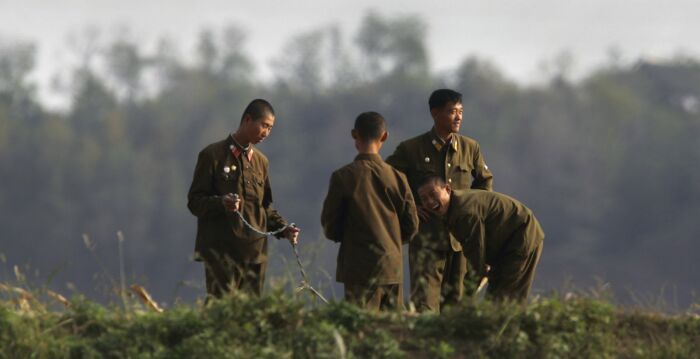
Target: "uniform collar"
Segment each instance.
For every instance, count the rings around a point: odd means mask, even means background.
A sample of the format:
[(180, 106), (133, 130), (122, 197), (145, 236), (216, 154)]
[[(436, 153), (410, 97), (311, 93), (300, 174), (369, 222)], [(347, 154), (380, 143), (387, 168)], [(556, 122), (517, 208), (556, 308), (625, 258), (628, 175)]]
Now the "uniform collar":
[(251, 144), (244, 148), (234, 139), (232, 134), (228, 136), (227, 142), (228, 146), (233, 156), (237, 159), (239, 158), (241, 154), (245, 154), (246, 158), (251, 162), (254, 152), (253, 145)]
[(366, 160), (374, 162), (381, 162), (383, 161), (380, 155), (378, 154), (358, 154), (355, 158), (355, 160)]
[(458, 141), (455, 140), (456, 134), (453, 133), (449, 141), (445, 142), (442, 138), (439, 137), (433, 127), (429, 132), (430, 141), (434, 148), (439, 152), (445, 145), (449, 145), (454, 151), (458, 151)]

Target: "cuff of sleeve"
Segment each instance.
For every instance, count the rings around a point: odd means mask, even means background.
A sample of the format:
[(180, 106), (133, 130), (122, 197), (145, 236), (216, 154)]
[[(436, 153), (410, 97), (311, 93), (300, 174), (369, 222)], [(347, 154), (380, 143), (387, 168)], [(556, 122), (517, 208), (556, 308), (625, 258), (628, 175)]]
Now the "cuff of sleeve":
[[(276, 228), (271, 230), (274, 231), (275, 231), (287, 226), (288, 223), (286, 222), (280, 222), (277, 226), (274, 227)], [(284, 238), (284, 231), (274, 235), (275, 238), (280, 239)]]

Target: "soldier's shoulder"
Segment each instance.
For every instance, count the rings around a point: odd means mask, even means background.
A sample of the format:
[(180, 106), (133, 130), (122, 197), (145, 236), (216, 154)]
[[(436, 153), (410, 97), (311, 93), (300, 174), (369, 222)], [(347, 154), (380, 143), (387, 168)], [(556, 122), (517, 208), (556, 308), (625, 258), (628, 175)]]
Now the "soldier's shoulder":
[(453, 189), (453, 195), (465, 202), (472, 200), (484, 200), (488, 199), (497, 198), (502, 194), (495, 192), (478, 189), (465, 188), (465, 189)]
[(388, 171), (385, 173), (390, 173), (395, 176), (401, 178), (406, 179), (406, 177), (404, 173), (398, 170), (392, 166), (388, 163), (384, 162), (383, 164), (382, 162), (382, 168), (386, 171)]
[(499, 201), (499, 199), (495, 193), (489, 191), (474, 189), (462, 189), (460, 190), (453, 190), (453, 203), (465, 213), (474, 211), (479, 212), (478, 208), (482, 208), (490, 206), (495, 201)]
[(226, 139), (211, 143), (205, 147), (200, 151), (200, 154), (216, 154), (220, 152), (225, 151), (224, 150), (226, 146)]
[(456, 138), (460, 143), (462, 145), (466, 147), (472, 148), (479, 147), (479, 146), (478, 142), (474, 139), (465, 135), (457, 134)]
[(493, 196), (493, 198), (499, 201), (504, 203), (513, 204), (517, 206), (525, 206), (522, 202), (515, 198), (507, 194), (499, 192), (491, 191), (485, 191)]
[(424, 143), (427, 135), (428, 137), (431, 133), (429, 131), (413, 137), (400, 142), (399, 146), (412, 147), (418, 146)]
[(467, 189), (452, 189), (452, 191), (451, 195), (455, 200), (460, 201), (464, 200), (469, 194), (469, 190)]
[(468, 204), (474, 200), (474, 196), (472, 192), (468, 189), (464, 189), (458, 190), (456, 189), (451, 192), (450, 206), (451, 216), (456, 218), (463, 215), (469, 211), (471, 206)]
[(414, 157), (417, 158), (423, 154), (428, 148), (430, 144), (430, 133), (428, 132), (408, 139), (401, 142), (397, 147), (396, 151), (393, 155), (388, 158), (390, 164), (394, 165), (393, 164), (390, 158), (397, 155), (405, 160), (409, 160)]
[(261, 160), (267, 163), (268, 162), (269, 162), (268, 158), (259, 148), (255, 147), (253, 149), (254, 156), (257, 156)]
[(339, 168), (333, 172), (334, 174), (342, 176), (350, 174), (356, 170), (358, 166), (358, 164), (354, 161), (353, 161)]
[(333, 171), (331, 175), (331, 182), (336, 181), (340, 183), (348, 184), (355, 183), (355, 180), (360, 172), (361, 174), (361, 169), (359, 169), (357, 163), (351, 162)]

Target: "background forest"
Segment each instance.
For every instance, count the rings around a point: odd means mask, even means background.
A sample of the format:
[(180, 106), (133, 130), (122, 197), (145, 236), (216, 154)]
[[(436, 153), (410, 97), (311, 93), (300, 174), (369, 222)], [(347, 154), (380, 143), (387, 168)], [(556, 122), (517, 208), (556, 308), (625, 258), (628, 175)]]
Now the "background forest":
[[(537, 84), (523, 85), (505, 77), (496, 66), (481, 58), (466, 57), (455, 70), (433, 74), (425, 42), (427, 27), (418, 17), (387, 17), (368, 13), (355, 33), (347, 35), (332, 26), (292, 36), (276, 61), (273, 79), (262, 80), (255, 75), (255, 54), (244, 53), (245, 31), (235, 26), (202, 31), (195, 49), (183, 49), (168, 39), (149, 47), (130, 36), (106, 39), (88, 34), (67, 50), (82, 59), (81, 66), (64, 70), (61, 83), (73, 98), (67, 111), (48, 110), (38, 99), (32, 74), (37, 48), (31, 43), (4, 40), (0, 45), (0, 282), (15, 279), (15, 264), (37, 285), (45, 284), (63, 293), (75, 291), (106, 299), (119, 275), (118, 231), (123, 232), (123, 258), (127, 281), (143, 283), (157, 300), (168, 303), (204, 296), (202, 266), (192, 261), (196, 220), (186, 209), (186, 197), (198, 151), (236, 129), (244, 106), (255, 97), (270, 99), (278, 115), (272, 136), (259, 147), (271, 161), (271, 179), (276, 209), (303, 229), (300, 251), (314, 282), (330, 296), (341, 296), (334, 283), (337, 245), (322, 238), (319, 218), (331, 171), (353, 160), (355, 152), (349, 133), (356, 114), (373, 109), (386, 116), (391, 134), (381, 154), (386, 158), (401, 140), (426, 131), (432, 126), (426, 99), (434, 88), (451, 87), (465, 94), (462, 133), (478, 140), (495, 179), (495, 189), (520, 199), (535, 211), (547, 234), (534, 292), (590, 287), (598, 281), (609, 284), (619, 302), (642, 304), (665, 302), (682, 307), (694, 300), (700, 277), (700, 99), (700, 61), (689, 57), (623, 62), (612, 52), (609, 61), (582, 79), (570, 79), (568, 71), (572, 59), (565, 54), (547, 63)], [(293, 253), (286, 242), (271, 240), (270, 284), (298, 280)]]

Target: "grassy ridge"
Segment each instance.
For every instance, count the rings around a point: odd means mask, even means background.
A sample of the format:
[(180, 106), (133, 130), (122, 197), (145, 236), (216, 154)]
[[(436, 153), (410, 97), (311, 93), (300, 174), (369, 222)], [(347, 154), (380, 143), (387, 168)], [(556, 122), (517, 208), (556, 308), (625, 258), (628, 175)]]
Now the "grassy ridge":
[(469, 300), (439, 315), (416, 316), (368, 313), (341, 301), (312, 308), (280, 291), (258, 298), (240, 295), (202, 305), (178, 305), (160, 314), (135, 306), (125, 311), (121, 306), (105, 307), (80, 297), (72, 299), (68, 308), (51, 308), (52, 304), (10, 296), (0, 297), (0, 358), (334, 358), (451, 358), (456, 357), (535, 358), (692, 358), (700, 352), (700, 318), (690, 314), (673, 316), (647, 311), (625, 311), (605, 301), (579, 297), (563, 298), (556, 296), (537, 300), (525, 307)]

